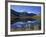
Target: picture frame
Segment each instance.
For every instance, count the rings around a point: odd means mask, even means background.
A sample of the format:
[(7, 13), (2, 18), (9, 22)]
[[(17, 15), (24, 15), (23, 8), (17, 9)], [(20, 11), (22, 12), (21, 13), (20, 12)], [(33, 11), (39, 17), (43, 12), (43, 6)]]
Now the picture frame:
[[(40, 35), (40, 34), (45, 34), (45, 3), (42, 2), (6, 1), (6, 4), (5, 5), (7, 6), (5, 8), (6, 10), (5, 10), (5, 17), (6, 19), (5, 20), (7, 21), (5, 22), (5, 35), (8, 35), (8, 36), (18, 36), (18, 35), (36, 35), (39, 34)], [(20, 30), (20, 27), (19, 30), (17, 30), (18, 28), (16, 29), (16, 27), (14, 27), (15, 26), (17, 25), (17, 28), (19, 25), (16, 24), (16, 22), (18, 23), (18, 19), (19, 17), (23, 19), (23, 15), (21, 14), (20, 15), (17, 15), (15, 14), (17, 12), (13, 13), (15, 9), (17, 11), (22, 13), (22, 12), (25, 12), (28, 13), (29, 16), (28, 17), (24, 17), (24, 18), (26, 18), (26, 19), (24, 19), (24, 22), (25, 20), (27, 21), (30, 22), (30, 19), (32, 20), (38, 19), (38, 23), (37, 23), (37, 21), (31, 26), (32, 27), (32, 30), (30, 30), (31, 29), (26, 27), (26, 29), (24, 29), (23, 28)], [(11, 15), (11, 14), (15, 14), (17, 16), (16, 18), (17, 18), (17, 21), (15, 20), (16, 21), (15, 23), (16, 25), (12, 26), (11, 25), (14, 21), (11, 22), (11, 18), (13, 16), (14, 19), (14, 15)], [(39, 16), (36, 16), (36, 14), (38, 15), (40, 13), (40, 21), (39, 21), (39, 18), (38, 18)], [(22, 24), (23, 20), (19, 19), (19, 24), (20, 24), (20, 20)], [(38, 24), (38, 23), (40, 23), (40, 25), (38, 25), (37, 26), (35, 25), (35, 28), (34, 25), (36, 23)], [(32, 12), (30, 13), (30, 12), (26, 12), (26, 11), (30, 11), (31, 10), (31, 11), (35, 11), (35, 12)], [(14, 27), (16, 29), (15, 32), (14, 29), (12, 29)], [(36, 12), (36, 14), (31, 14)], [(27, 16), (27, 14), (25, 14), (24, 16)], [(14, 10), (11, 10), (11, 9), (14, 9)], [(30, 18), (29, 20), (27, 18)], [(18, 10), (17, 8), (19, 8)], [(34, 17), (32, 17), (34, 15)], [(31, 19), (30, 17), (32, 17)], [(27, 22), (25, 22), (26, 24)], [(38, 26), (38, 29), (37, 29)], [(31, 8), (29, 9), (29, 8)], [(35, 10), (35, 9), (37, 9)], [(20, 16), (18, 17), (18, 16)], [(34, 19), (34, 18), (36, 18)], [(12, 11), (13, 11), (13, 12)], [(38, 11), (38, 12), (37, 11)], [(22, 16), (22, 17), (21, 16)], [(37, 17), (37, 18), (36, 17)], [(27, 20), (26, 20), (27, 19)], [(32, 24), (32, 23), (31, 24)], [(24, 25), (25, 26), (25, 25)], [(33, 27), (32, 27), (33, 26)], [(34, 31), (33, 31), (34, 30)]]

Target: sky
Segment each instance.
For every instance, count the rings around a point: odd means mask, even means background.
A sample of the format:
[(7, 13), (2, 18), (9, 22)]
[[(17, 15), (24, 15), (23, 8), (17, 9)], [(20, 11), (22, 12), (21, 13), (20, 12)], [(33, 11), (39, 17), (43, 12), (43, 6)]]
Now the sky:
[(16, 5), (12, 5), (10, 6), (11, 8), (9, 9), (12, 9), (18, 12), (22, 12), (33, 13), (37, 14), (41, 12), (41, 6), (28, 6)]

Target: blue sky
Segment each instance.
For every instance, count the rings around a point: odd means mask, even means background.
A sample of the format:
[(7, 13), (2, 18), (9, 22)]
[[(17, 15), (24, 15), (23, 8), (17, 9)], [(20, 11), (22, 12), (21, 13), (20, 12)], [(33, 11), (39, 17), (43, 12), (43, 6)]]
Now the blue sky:
[(41, 12), (41, 6), (28, 6), (16, 5), (11, 5), (11, 9), (12, 9), (18, 12), (23, 12), (32, 13), (36, 13), (37, 14)]

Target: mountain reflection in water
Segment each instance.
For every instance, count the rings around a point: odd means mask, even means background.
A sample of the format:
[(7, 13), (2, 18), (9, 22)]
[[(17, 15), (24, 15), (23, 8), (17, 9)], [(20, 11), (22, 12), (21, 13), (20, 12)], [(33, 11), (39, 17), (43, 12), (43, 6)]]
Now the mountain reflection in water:
[(33, 13), (27, 14), (29, 13), (24, 12), (20, 13), (22, 12), (17, 12), (11, 9), (11, 29), (16, 29), (18, 28), (22, 29), (20, 28), (24, 29), (29, 26), (30, 27), (36, 25), (41, 25), (41, 21), (34, 18), (30, 18), (33, 16), (38, 15)]

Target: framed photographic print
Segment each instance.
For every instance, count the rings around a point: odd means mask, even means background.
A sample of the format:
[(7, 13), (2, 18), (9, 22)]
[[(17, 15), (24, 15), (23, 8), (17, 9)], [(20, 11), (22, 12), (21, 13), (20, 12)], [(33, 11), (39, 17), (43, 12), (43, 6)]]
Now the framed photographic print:
[(8, 1), (7, 3), (6, 10), (7, 14), (6, 12), (7, 17), (6, 15), (7, 19), (6, 23), (7, 21), (6, 30), (7, 33), (5, 34), (10, 35), (30, 35), (37, 34), (35, 35), (40, 34), (44, 34), (45, 30), (44, 32), (45, 28), (44, 29), (45, 25), (44, 22), (45, 24), (44, 20), (45, 22), (44, 18), (45, 20), (44, 14), (45, 16), (45, 12), (44, 9), (45, 11), (44, 7), (44, 3), (40, 2), (24, 2), (20, 1), (22, 2), (18, 1), (15, 1), (11, 2), (13, 1)]

